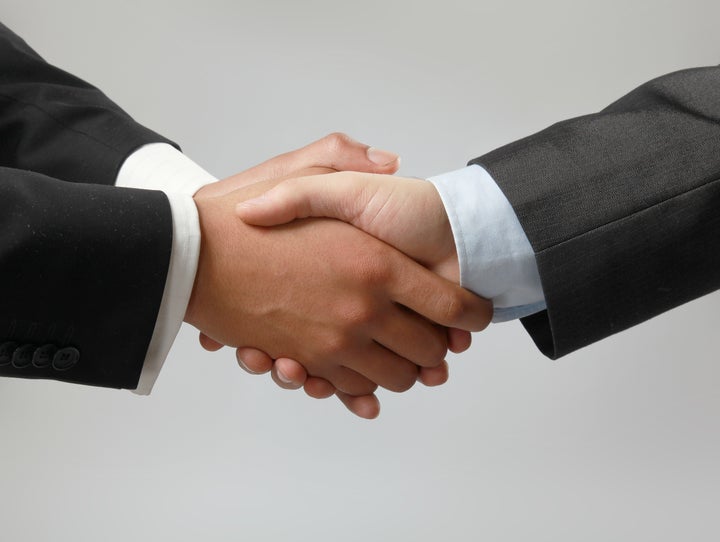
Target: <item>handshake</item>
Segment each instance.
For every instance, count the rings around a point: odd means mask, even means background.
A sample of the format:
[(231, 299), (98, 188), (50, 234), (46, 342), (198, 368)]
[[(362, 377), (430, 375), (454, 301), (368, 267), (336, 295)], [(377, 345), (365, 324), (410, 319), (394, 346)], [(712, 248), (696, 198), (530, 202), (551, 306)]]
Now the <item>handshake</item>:
[(225, 345), (237, 348), (238, 364), (254, 375), (271, 371), (276, 384), (289, 389), (303, 387), (308, 395), (321, 399), (335, 394), (353, 413), (368, 419), (379, 414), (379, 403), (374, 393), (378, 386), (397, 392), (406, 391), (418, 380), (429, 386), (445, 383), (449, 372), (444, 358), (448, 350), (460, 353), (470, 347), (470, 332), (485, 329), (492, 317), (492, 304), (460, 287), (458, 258), (449, 220), (438, 192), (429, 181), (394, 177), (400, 162), (396, 155), (362, 145), (341, 134), (333, 134), (304, 148), (273, 159), (237, 175), (202, 187), (195, 195), (202, 238), (197, 273), (184, 320), (201, 331), (200, 342), (207, 350), (217, 350)]

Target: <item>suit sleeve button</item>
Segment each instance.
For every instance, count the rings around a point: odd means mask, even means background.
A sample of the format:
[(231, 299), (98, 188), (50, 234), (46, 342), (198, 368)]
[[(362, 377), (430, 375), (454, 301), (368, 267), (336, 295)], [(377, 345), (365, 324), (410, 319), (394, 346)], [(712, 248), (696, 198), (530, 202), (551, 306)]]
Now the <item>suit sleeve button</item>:
[(35, 345), (31, 344), (26, 344), (17, 348), (14, 352), (12, 359), (12, 363), (13, 367), (17, 368), (22, 369), (29, 367), (32, 363), (33, 356), (36, 349)]
[(80, 356), (78, 349), (71, 347), (67, 347), (61, 349), (56, 352), (53, 358), (52, 367), (58, 371), (64, 371), (70, 369), (76, 365), (79, 360)]
[(51, 366), (55, 355), (58, 349), (54, 344), (46, 344), (36, 349), (32, 359), (32, 363), (34, 367), (41, 369)]
[(6, 366), (10, 364), (13, 358), (14, 353), (18, 346), (18, 344), (11, 341), (10, 341), (0, 344), (0, 366)]

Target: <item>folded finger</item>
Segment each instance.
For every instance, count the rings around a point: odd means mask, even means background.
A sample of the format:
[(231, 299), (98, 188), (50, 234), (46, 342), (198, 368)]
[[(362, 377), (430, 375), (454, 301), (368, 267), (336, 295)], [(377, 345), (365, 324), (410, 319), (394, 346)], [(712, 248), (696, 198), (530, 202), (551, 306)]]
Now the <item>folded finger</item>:
[(374, 394), (359, 396), (354, 396), (346, 394), (342, 392), (337, 392), (336, 395), (340, 401), (344, 404), (349, 411), (358, 416), (365, 419), (373, 419), (377, 418), (380, 412), (380, 403), (378, 399)]
[(252, 348), (241, 347), (236, 350), (236, 358), (239, 366), (246, 371), (251, 374), (257, 375), (266, 373), (272, 369), (273, 365), (273, 359), (265, 353), (259, 350)]
[(404, 307), (393, 304), (374, 325), (373, 334), (374, 340), (399, 356), (421, 367), (434, 367), (442, 363), (447, 352), (447, 334), (446, 329), (433, 323)]

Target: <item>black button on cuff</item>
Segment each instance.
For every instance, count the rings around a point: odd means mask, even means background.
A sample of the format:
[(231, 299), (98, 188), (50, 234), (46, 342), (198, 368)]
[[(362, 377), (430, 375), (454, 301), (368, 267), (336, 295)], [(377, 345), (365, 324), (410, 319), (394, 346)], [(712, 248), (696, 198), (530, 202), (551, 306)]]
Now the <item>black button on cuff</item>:
[(35, 345), (31, 344), (26, 344), (17, 348), (14, 352), (12, 359), (12, 364), (14, 368), (23, 369), (29, 367), (32, 363), (34, 353), (36, 349)]
[(56, 352), (53, 358), (52, 365), (53, 368), (58, 371), (64, 371), (70, 369), (76, 365), (80, 358), (80, 353), (75, 347), (67, 347), (61, 349)]
[(55, 355), (59, 348), (52, 344), (47, 344), (42, 346), (41, 346), (35, 350), (32, 360), (32, 365), (37, 368), (41, 369), (50, 367), (53, 361)]
[(15, 342), (9, 341), (4, 343), (0, 344), (0, 367), (9, 365), (12, 361), (15, 351), (18, 347), (18, 344)]

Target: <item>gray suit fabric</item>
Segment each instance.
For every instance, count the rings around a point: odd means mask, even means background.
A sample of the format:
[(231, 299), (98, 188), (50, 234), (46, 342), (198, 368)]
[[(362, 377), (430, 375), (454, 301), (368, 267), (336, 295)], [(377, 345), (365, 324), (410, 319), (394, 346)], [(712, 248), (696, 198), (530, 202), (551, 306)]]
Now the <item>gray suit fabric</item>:
[(510, 201), (534, 249), (548, 309), (522, 321), (543, 353), (554, 359), (720, 288), (720, 67), (705, 67), (672, 73), (648, 82), (597, 113), (562, 122), (471, 161), (486, 167)]

